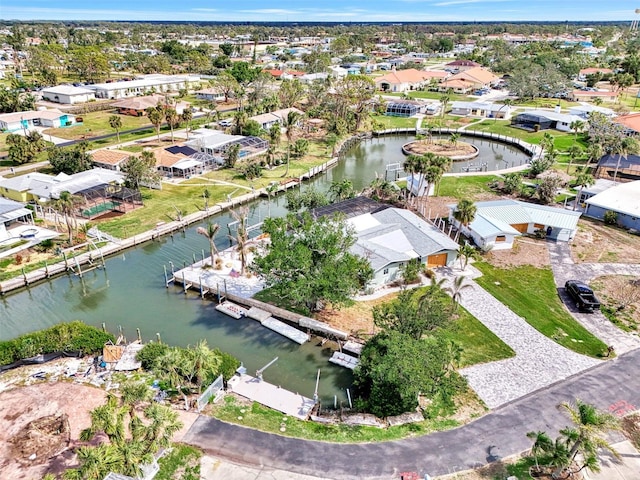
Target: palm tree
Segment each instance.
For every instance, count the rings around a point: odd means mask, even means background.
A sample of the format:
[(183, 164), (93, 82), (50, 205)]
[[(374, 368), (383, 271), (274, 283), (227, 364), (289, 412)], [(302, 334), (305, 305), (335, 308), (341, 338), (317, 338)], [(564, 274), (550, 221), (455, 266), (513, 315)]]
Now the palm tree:
[(206, 340), (200, 340), (195, 346), (188, 349), (189, 357), (192, 366), (191, 370), (195, 377), (195, 382), (198, 387), (198, 392), (201, 393), (203, 383), (209, 378), (213, 379), (213, 375), (217, 373), (222, 362), (222, 357), (217, 353), (209, 348)]
[(622, 157), (626, 160), (629, 154), (637, 153), (640, 149), (640, 145), (637, 140), (631, 137), (624, 137), (618, 141), (613, 145), (611, 153), (613, 154), (617, 154), (617, 161), (616, 168), (614, 174), (613, 181), (616, 181)]
[(150, 107), (146, 109), (146, 114), (150, 121), (153, 125), (156, 131), (158, 142), (160, 142), (160, 128), (162, 124), (163, 118), (163, 112), (162, 107), (158, 106), (159, 107)]
[(54, 201), (52, 207), (64, 218), (67, 228), (68, 239), (69, 245), (73, 245), (73, 231), (75, 227), (75, 217), (74, 215), (75, 211), (84, 201), (83, 197), (74, 195), (67, 191), (62, 191), (58, 199)]
[(110, 127), (113, 128), (116, 132), (117, 138), (117, 142), (120, 143), (120, 141), (119, 132), (122, 127), (122, 120), (120, 116), (118, 115), (111, 115), (108, 120)]
[(590, 167), (591, 162), (597, 163), (604, 154), (604, 149), (600, 143), (593, 142), (589, 144), (587, 152), (588, 155), (586, 168)]
[(449, 92), (447, 92), (440, 96), (440, 100), (442, 107), (441, 113), (441, 117), (443, 118), (446, 110), (446, 108), (451, 99)]
[(455, 147), (457, 144), (460, 137), (460, 134), (456, 132), (454, 132), (450, 134), (450, 138), (449, 141), (451, 144), (451, 145)]
[(540, 469), (538, 461), (538, 456), (551, 450), (554, 444), (550, 437), (546, 433), (541, 431), (535, 432), (527, 432), (527, 437), (533, 440), (534, 442), (531, 448), (531, 453), (534, 457), (535, 462), (536, 466), (536, 470), (539, 471)]
[[(610, 431), (619, 431), (621, 427), (619, 419), (613, 415), (607, 412), (600, 411), (594, 406), (577, 400), (574, 404), (566, 403), (562, 403), (561, 407), (568, 415), (574, 424), (574, 428), (569, 430), (565, 429), (565, 434), (569, 434), (568, 446), (570, 445), (568, 456), (568, 461), (573, 462), (581, 449), (586, 449), (588, 454), (598, 449), (603, 449), (612, 453), (616, 457), (620, 457), (615, 450), (606, 440), (603, 436)], [(553, 478), (558, 478), (568, 465), (559, 465), (553, 473)]]
[(239, 143), (234, 143), (229, 146), (226, 150), (224, 154), (225, 166), (229, 168), (233, 168), (237, 162), (239, 157), (241, 147)]
[(439, 190), (441, 181), (444, 174), (450, 168), (452, 161), (449, 157), (436, 155), (430, 161), (431, 165), (438, 169), (438, 174), (435, 183), (434, 195), (437, 196), (439, 195)]
[(236, 235), (231, 239), (236, 241), (237, 245), (236, 250), (239, 253), (241, 265), (241, 270), (240, 274), (244, 276), (248, 260), (248, 248), (249, 238), (246, 226), (246, 223), (248, 215), (248, 211), (245, 207), (236, 212), (231, 212), (234, 219), (238, 222), (237, 225)]
[(211, 261), (211, 265), (214, 266), (215, 264), (215, 256), (217, 253), (217, 249), (215, 243), (215, 238), (220, 228), (219, 224), (209, 221), (206, 227), (198, 227), (196, 232), (204, 236), (208, 239), (210, 246)]
[(176, 111), (173, 107), (166, 107), (164, 110), (165, 119), (170, 128), (171, 134), (171, 142), (174, 143), (174, 128), (178, 125), (179, 121), (179, 116)]
[[(414, 182), (415, 175), (420, 172), (420, 163), (421, 155), (411, 155), (407, 156), (403, 164), (403, 170), (411, 174), (411, 182), (409, 188), (409, 194), (411, 194), (413, 190)], [(419, 189), (416, 193), (416, 197), (419, 193)]]
[(567, 168), (567, 174), (569, 171), (573, 161), (582, 156), (583, 152), (583, 150), (578, 144), (574, 143), (569, 148), (568, 152), (569, 158), (569, 162)]
[(286, 170), (283, 177), (287, 176), (289, 172), (290, 162), (290, 157), (291, 143), (296, 127), (298, 123), (301, 118), (301, 114), (296, 111), (291, 110), (283, 120), (282, 126), (285, 130), (285, 135), (287, 139), (287, 165)]
[(472, 287), (472, 284), (465, 283), (466, 277), (462, 275), (458, 275), (454, 280), (452, 286), (444, 289), (447, 293), (451, 294), (454, 311), (456, 311), (462, 297), (462, 291)]
[(475, 219), (477, 208), (472, 200), (464, 199), (459, 201), (453, 213), (453, 217), (462, 225), (466, 227)]
[(351, 181), (347, 179), (343, 179), (342, 181), (338, 182), (332, 182), (330, 187), (329, 192), (332, 197), (332, 201), (337, 202), (352, 198), (355, 196), (355, 191), (353, 185)]
[(503, 108), (507, 108), (513, 106), (514, 102), (512, 99), (511, 99), (506, 98), (508, 99), (506, 99), (502, 101), (502, 105), (498, 110), (497, 114), (494, 117), (494, 124), (497, 120), (499, 115)]
[(577, 136), (579, 132), (581, 132), (585, 125), (585, 122), (581, 120), (574, 120), (569, 125), (570, 129), (574, 131), (574, 144), (577, 140)]
[(575, 182), (575, 186), (580, 186), (579, 191), (574, 204), (573, 210), (575, 211), (578, 203), (581, 198), (581, 195), (584, 187), (590, 186), (594, 184), (595, 180), (593, 176), (585, 169), (580, 169), (576, 178)]
[(192, 121), (193, 117), (193, 112), (191, 108), (185, 108), (181, 116), (182, 122), (183, 120), (186, 124), (186, 128), (187, 140), (189, 140), (190, 126), (190, 122)]
[(477, 253), (475, 247), (466, 242), (458, 248), (457, 252), (460, 260), (461, 266), (461, 270), (465, 270), (468, 263), (470, 259), (476, 257)]

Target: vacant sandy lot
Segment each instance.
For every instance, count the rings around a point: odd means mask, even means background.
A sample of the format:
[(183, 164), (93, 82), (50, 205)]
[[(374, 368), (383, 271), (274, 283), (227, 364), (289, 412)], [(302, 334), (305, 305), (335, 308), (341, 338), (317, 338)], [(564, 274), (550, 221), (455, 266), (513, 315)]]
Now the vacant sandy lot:
[(640, 263), (640, 235), (633, 235), (622, 229), (608, 226), (598, 222), (582, 218), (579, 223), (577, 233), (571, 244), (571, 251), (574, 262), (579, 263)]

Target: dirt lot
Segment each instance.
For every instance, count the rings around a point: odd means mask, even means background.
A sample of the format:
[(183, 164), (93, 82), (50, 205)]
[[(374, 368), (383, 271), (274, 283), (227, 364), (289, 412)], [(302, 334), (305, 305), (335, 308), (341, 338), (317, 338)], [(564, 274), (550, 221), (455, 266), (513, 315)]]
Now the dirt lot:
[(491, 251), (484, 255), (484, 258), (493, 265), (500, 268), (507, 268), (528, 265), (541, 268), (550, 266), (550, 260), (545, 240), (538, 240), (540, 239), (518, 237), (516, 238), (512, 249), (506, 250)]
[(640, 263), (640, 235), (633, 235), (622, 229), (605, 225), (600, 222), (585, 219), (581, 219), (578, 225), (578, 231), (571, 244), (571, 251), (574, 262), (579, 263), (616, 263), (620, 262), (629, 263)]
[[(72, 359), (53, 361), (48, 364), (23, 367), (6, 373), (0, 376), (0, 470), (2, 479), (18, 480), (22, 479), (29, 480), (40, 479), (46, 472), (59, 473), (75, 465), (74, 456), (67, 446), (72, 447), (77, 444), (80, 432), (90, 425), (90, 411), (103, 403), (106, 396), (106, 391), (91, 385), (75, 383), (69, 379), (56, 381), (57, 372), (65, 372), (65, 365), (71, 365)], [(28, 424), (44, 417), (61, 415), (67, 415), (69, 429), (68, 433), (64, 431), (65, 439), (53, 434), (43, 439), (40, 431), (33, 429), (30, 435), (30, 441), (16, 444), (15, 439)], [(180, 441), (197, 417), (196, 413), (177, 410), (184, 427), (174, 436), (174, 441)], [(43, 371), (48, 372), (44, 380), (35, 379), (32, 374)], [(37, 457), (38, 452), (49, 450), (50, 456)], [(34, 452), (28, 449), (33, 445), (38, 445)], [(51, 449), (44, 444), (48, 439)], [(36, 452), (36, 458), (30, 457)]]

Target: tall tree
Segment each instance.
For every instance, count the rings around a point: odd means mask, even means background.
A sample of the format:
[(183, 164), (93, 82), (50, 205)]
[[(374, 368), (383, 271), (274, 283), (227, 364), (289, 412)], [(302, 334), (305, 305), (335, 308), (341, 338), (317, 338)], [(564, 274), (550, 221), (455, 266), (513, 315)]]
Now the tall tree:
[(129, 157), (122, 167), (122, 171), (125, 175), (125, 185), (131, 188), (139, 189), (142, 184), (150, 185), (159, 181), (159, 175), (157, 170), (155, 154), (150, 150), (143, 150), (139, 156), (133, 156)]
[(579, 191), (574, 203), (573, 210), (575, 211), (580, 200), (582, 196), (582, 192), (584, 187), (590, 186), (594, 184), (595, 180), (593, 176), (589, 173), (587, 169), (581, 168), (578, 172), (574, 185), (579, 187)]
[(288, 112), (287, 116), (283, 120), (282, 126), (285, 131), (285, 135), (287, 139), (287, 164), (285, 174), (284, 172), (283, 177), (287, 176), (289, 172), (290, 164), (291, 144), (295, 131), (297, 127), (298, 123), (302, 117), (301, 114), (293, 110)]
[(156, 132), (158, 142), (160, 142), (160, 129), (162, 125), (164, 117), (163, 109), (160, 105), (156, 107), (150, 107), (145, 110), (146, 114), (150, 121), (154, 127)]
[(63, 216), (67, 229), (68, 241), (69, 245), (73, 245), (73, 232), (76, 227), (75, 217), (77, 208), (84, 203), (84, 199), (78, 195), (74, 195), (67, 191), (60, 192), (59, 198), (53, 201), (52, 206), (56, 212)]
[(175, 109), (169, 105), (164, 108), (164, 115), (166, 122), (170, 128), (171, 134), (171, 142), (174, 143), (174, 131), (175, 127), (179, 124), (180, 118)]
[(474, 221), (477, 210), (476, 206), (471, 200), (467, 199), (463, 199), (458, 202), (452, 216), (462, 225), (466, 227)]
[(186, 128), (187, 140), (189, 140), (189, 136), (190, 132), (191, 122), (193, 118), (193, 111), (190, 107), (186, 107), (188, 108), (185, 108), (181, 116), (181, 120), (186, 123)]
[(351, 253), (350, 249), (356, 241), (355, 234), (338, 218), (321, 217), (315, 220), (308, 211), (297, 215), (291, 214), (284, 218), (266, 218), (262, 230), (270, 235), (271, 242), (266, 252), (255, 257), (251, 268), (264, 279), (265, 283), (284, 303), (309, 311), (319, 311), (327, 302), (339, 306), (349, 302), (352, 295), (365, 286), (372, 277), (372, 271), (368, 261)]
[(120, 116), (118, 115), (111, 115), (108, 120), (109, 122), (110, 127), (114, 129), (116, 132), (117, 138), (117, 142), (120, 143), (120, 138), (119, 133), (122, 127), (122, 120)]
[(210, 246), (211, 265), (214, 266), (215, 264), (215, 257), (217, 253), (217, 249), (215, 243), (215, 239), (218, 232), (220, 228), (220, 225), (216, 223), (208, 222), (206, 227), (198, 227), (196, 231), (199, 234), (204, 236), (208, 239)]

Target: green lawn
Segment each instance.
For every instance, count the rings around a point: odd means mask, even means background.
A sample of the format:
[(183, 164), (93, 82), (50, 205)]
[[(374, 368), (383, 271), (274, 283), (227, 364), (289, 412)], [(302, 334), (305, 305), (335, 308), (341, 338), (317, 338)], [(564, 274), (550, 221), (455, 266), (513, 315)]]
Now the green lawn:
[[(557, 149), (561, 151), (567, 150), (574, 142), (574, 134), (569, 132), (562, 132), (554, 130), (548, 130), (536, 132), (529, 132), (518, 128), (510, 127), (510, 120), (484, 120), (482, 123), (476, 124), (466, 130), (471, 131), (478, 131), (489, 132), (501, 135), (517, 138), (533, 144), (539, 144), (543, 137), (545, 132), (550, 133), (554, 138), (554, 143)], [(585, 149), (587, 146), (586, 136), (578, 134), (577, 143)]]
[(210, 193), (209, 205), (211, 206), (226, 199), (227, 194), (231, 194), (237, 188), (228, 186), (214, 185), (206, 186), (163, 184), (163, 190), (142, 189), (144, 202), (144, 207), (127, 213), (119, 217), (103, 222), (99, 224), (100, 229), (119, 238), (125, 238), (153, 229), (158, 222), (171, 222), (170, 216), (175, 218), (176, 208), (182, 210), (184, 215), (193, 213), (204, 208), (203, 192), (206, 187)]
[(172, 480), (176, 479), (185, 480), (200, 480), (200, 460), (202, 453), (199, 449), (185, 444), (172, 444), (171, 451), (158, 460), (160, 468), (154, 480)]
[(587, 330), (574, 319), (564, 307), (558, 295), (551, 270), (526, 266), (508, 269), (498, 269), (485, 262), (479, 262), (474, 265), (484, 274), (476, 280), (479, 284), (518, 315), (522, 317), (531, 325), (546, 336), (567, 348), (576, 352), (594, 357), (602, 357), (606, 352), (606, 345)]
[(383, 129), (402, 128), (416, 128), (416, 118), (406, 117), (397, 117), (382, 115), (372, 115), (371, 118), (376, 121), (380, 123), (383, 127)]
[[(428, 99), (439, 100), (444, 94), (440, 92), (432, 91), (412, 91), (408, 93), (410, 98)], [(449, 98), (450, 102), (455, 101), (464, 101), (469, 100), (469, 96), (461, 94), (451, 93), (453, 94), (449, 94)], [(378, 94), (386, 96), (403, 97), (405, 93), (387, 92), (377, 92)]]
[[(59, 128), (53, 128), (45, 130), (45, 139), (47, 134), (71, 140), (75, 140), (83, 138), (111, 134), (115, 133), (114, 129), (109, 126), (109, 117), (115, 114), (115, 110), (104, 110), (77, 115), (83, 119), (83, 123), (69, 127)], [(121, 131), (124, 131), (150, 125), (150, 121), (146, 116), (138, 117), (127, 115), (118, 115), (122, 122), (122, 126)]]
[[(343, 424), (335, 425), (326, 425), (314, 422), (301, 421), (290, 417), (284, 417), (282, 413), (267, 408), (257, 403), (248, 406), (239, 404), (234, 397), (228, 396), (220, 404), (214, 406), (212, 415), (221, 420), (259, 430), (297, 438), (338, 443), (379, 442), (394, 440), (411, 436), (427, 434), (436, 431), (449, 429), (458, 426), (458, 422), (451, 419), (431, 419), (418, 423), (384, 429), (373, 427), (347, 426)], [(281, 432), (282, 424), (286, 430)]]
[(499, 177), (492, 175), (481, 175), (477, 176), (446, 176), (442, 178), (438, 196), (443, 196), (454, 197), (458, 199), (468, 198), (472, 200), (481, 194), (492, 192), (488, 185), (494, 180), (497, 180)]
[(476, 364), (505, 359), (514, 356), (515, 352), (482, 323), (473, 316), (466, 310), (459, 306), (457, 311), (458, 317), (453, 324), (446, 330), (446, 336), (457, 343), (461, 347), (462, 351), (459, 367), (461, 368)]

